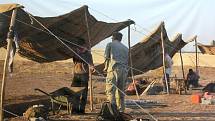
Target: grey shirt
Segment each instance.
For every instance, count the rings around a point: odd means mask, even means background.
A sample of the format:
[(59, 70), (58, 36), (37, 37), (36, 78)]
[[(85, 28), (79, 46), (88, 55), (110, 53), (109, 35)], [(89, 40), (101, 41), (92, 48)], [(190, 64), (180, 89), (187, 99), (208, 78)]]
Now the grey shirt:
[(119, 66), (123, 66), (127, 68), (128, 62), (128, 48), (120, 42), (116, 40), (114, 40), (114, 41), (107, 44), (104, 55), (105, 59), (105, 68), (106, 68), (108, 72), (113, 70), (114, 68), (114, 66), (121, 65)]

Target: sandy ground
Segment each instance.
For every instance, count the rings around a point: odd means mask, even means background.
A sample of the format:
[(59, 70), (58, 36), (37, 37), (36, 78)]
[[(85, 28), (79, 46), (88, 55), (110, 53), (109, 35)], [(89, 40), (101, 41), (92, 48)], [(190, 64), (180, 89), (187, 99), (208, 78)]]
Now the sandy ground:
[[(14, 65), (14, 73), (7, 76), (5, 102), (5, 109), (10, 111), (21, 116), (24, 111), (30, 106), (37, 104), (44, 100), (48, 103), (46, 100), (50, 98), (40, 93), (34, 91), (34, 88), (38, 88), (42, 89), (47, 92), (51, 92), (65, 86), (69, 86), (71, 82), (72, 73), (72, 62), (69, 60), (65, 61), (41, 64), (16, 57)], [(151, 106), (143, 105), (143, 109), (138, 108), (137, 106), (131, 107), (126, 107), (126, 112), (135, 117), (146, 118), (151, 118), (147, 115), (147, 111), (155, 118), (162, 121), (215, 121), (215, 106), (213, 105), (191, 104), (191, 93), (201, 93), (200, 89), (186, 94), (180, 95), (176, 94), (164, 95), (161, 94), (157, 95), (149, 95), (141, 96), (140, 99), (147, 100), (156, 101), (163, 106), (155, 105), (157, 106)], [(65, 112), (61, 112), (61, 115), (52, 116), (50, 120), (64, 120), (71, 120), (75, 121), (79, 120), (84, 121), (84, 120), (93, 121), (98, 113), (102, 103), (105, 99), (104, 91), (105, 87), (105, 84), (103, 80), (99, 80), (93, 79), (94, 91), (94, 99), (95, 103), (93, 112), (89, 112), (89, 102), (87, 109), (87, 114), (83, 116), (84, 115), (66, 115)], [(207, 83), (215, 81), (214, 76), (215, 72), (215, 68), (206, 66), (202, 66), (199, 68), (201, 76), (200, 83), (205, 86)], [(182, 75), (181, 67), (177, 66), (177, 60), (180, 60), (174, 58), (175, 66), (174, 64), (173, 75)], [(126, 99), (137, 99), (137, 96), (126, 96)], [(18, 121), (19, 120), (25, 120), (19, 117), (17, 118), (11, 118), (10, 120)], [(185, 72), (189, 68), (194, 68), (193, 64), (189, 64), (191, 65), (185, 67)], [(211, 65), (215, 64), (214, 61), (209, 61), (209, 58), (207, 58), (207, 63)], [(0, 70), (3, 70), (3, 61), (0, 61)], [(100, 62), (103, 58), (99, 57), (93, 60)], [(0, 77), (2, 77), (2, 71), (0, 71)], [(209, 57), (213, 59), (215, 57), (211, 56)], [(0, 53), (0, 57), (3, 55)], [(152, 71), (150, 74), (154, 74)]]

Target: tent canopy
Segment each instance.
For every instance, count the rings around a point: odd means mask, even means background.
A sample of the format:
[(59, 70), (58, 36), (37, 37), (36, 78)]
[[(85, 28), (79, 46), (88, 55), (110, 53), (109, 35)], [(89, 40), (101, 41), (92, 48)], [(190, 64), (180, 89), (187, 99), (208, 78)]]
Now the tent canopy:
[[(74, 50), (80, 43), (79, 38), (85, 39), (86, 44), (88, 48), (90, 43), (91, 47), (97, 44), (106, 38), (110, 36), (113, 32), (122, 30), (129, 25), (135, 23), (132, 21), (127, 21), (115, 23), (108, 23), (96, 20), (89, 12), (87, 6), (83, 6), (69, 13), (55, 17), (44, 17), (32, 16), (35, 18), (51, 31), (57, 36), (69, 47)], [(17, 14), (17, 18), (15, 26), (15, 33), (17, 33), (19, 39), (18, 43), (19, 45), (19, 49), (18, 54), (25, 58), (41, 63), (45, 62), (49, 62), (68, 59), (73, 57), (74, 53), (53, 36), (33, 19), (31, 18), (29, 14), (22, 9), (18, 9)], [(18, 6), (20, 6), (16, 4), (10, 6), (5, 8), (2, 14), (0, 14), (0, 47), (6, 47), (6, 39), (9, 26), (12, 9)], [(89, 30), (90, 36), (90, 42), (89, 44), (88, 32)], [(89, 29), (87, 29), (87, 24), (88, 22)]]

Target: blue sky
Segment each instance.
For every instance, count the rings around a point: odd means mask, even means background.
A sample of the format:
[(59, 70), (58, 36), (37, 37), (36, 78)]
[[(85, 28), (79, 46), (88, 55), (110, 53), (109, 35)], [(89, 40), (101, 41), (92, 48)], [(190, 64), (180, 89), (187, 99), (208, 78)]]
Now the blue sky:
[[(170, 39), (174, 37), (178, 33), (182, 33), (183, 39), (186, 41), (193, 36), (196, 35), (198, 36), (198, 42), (205, 44), (210, 44), (211, 41), (215, 39), (215, 14), (212, 12), (215, 11), (215, 0), (104, 0), (42, 0), (1, 0), (0, 3), (18, 3), (24, 5), (26, 10), (34, 15), (43, 16), (55, 16), (66, 13), (78, 8), (83, 5), (88, 5), (90, 13), (94, 16), (99, 20), (109, 22), (116, 22), (131, 19), (135, 21), (137, 25), (136, 26), (132, 25), (131, 36), (132, 45), (136, 44), (146, 36), (158, 26), (161, 21), (165, 21), (166, 29)], [(194, 51), (194, 43), (190, 43), (181, 50), (185, 51)], [(97, 48), (102, 48), (106, 43), (110, 42), (110, 39), (107, 39), (95, 46)], [(127, 45), (127, 28), (122, 31), (124, 35), (123, 39), (123, 43)]]

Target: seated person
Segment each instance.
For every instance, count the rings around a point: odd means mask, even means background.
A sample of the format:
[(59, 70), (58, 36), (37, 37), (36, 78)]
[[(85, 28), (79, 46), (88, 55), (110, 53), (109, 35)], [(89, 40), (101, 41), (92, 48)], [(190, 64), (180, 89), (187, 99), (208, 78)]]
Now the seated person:
[(189, 89), (190, 85), (192, 85), (194, 87), (198, 87), (199, 86), (198, 82), (200, 77), (199, 76), (198, 74), (191, 69), (189, 69), (189, 71), (187, 75), (186, 82), (187, 89)]

